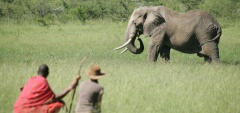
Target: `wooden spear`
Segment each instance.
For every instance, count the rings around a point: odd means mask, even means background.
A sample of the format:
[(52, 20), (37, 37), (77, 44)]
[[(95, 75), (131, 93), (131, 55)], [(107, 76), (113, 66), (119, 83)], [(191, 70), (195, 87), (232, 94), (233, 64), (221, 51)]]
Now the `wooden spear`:
[[(80, 80), (81, 78), (80, 71), (81, 73), (81, 68), (83, 64), (87, 57), (85, 57), (81, 60), (80, 65), (80, 67), (77, 74), (75, 78), (75, 80)], [(76, 86), (73, 90), (71, 102), (70, 101), (69, 113), (71, 113), (72, 104), (73, 102), (76, 90)]]

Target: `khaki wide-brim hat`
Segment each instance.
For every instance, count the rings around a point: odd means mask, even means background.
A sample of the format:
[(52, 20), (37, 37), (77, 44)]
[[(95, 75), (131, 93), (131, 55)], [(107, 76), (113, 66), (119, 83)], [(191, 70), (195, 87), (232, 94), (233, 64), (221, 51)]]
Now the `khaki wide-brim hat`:
[(95, 65), (95, 64), (91, 66), (89, 70), (86, 71), (86, 75), (90, 77), (90, 79), (96, 80), (101, 78), (106, 74), (101, 72), (101, 68), (97, 65)]

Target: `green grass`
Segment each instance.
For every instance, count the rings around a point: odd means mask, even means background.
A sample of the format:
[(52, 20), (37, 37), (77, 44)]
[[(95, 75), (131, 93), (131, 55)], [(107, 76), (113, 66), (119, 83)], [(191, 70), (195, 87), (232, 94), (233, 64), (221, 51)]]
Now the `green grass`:
[[(92, 64), (97, 64), (102, 67), (102, 71), (108, 74), (99, 81), (104, 86), (105, 92), (103, 97), (102, 108), (103, 113), (239, 113), (240, 111), (240, 56), (240, 36), (239, 27), (240, 23), (228, 24), (223, 29), (223, 34), (220, 41), (220, 56), (222, 63), (218, 65), (210, 64), (204, 64), (203, 59), (193, 55), (185, 54), (171, 50), (171, 63), (164, 63), (160, 60), (154, 64), (147, 64), (147, 51), (149, 39), (142, 37), (145, 45), (145, 52), (139, 55), (134, 55), (129, 52), (122, 55), (117, 54), (121, 51), (114, 51), (114, 48), (123, 44), (126, 26), (127, 23), (117, 23), (101, 22), (88, 22), (84, 25), (79, 23), (73, 23), (62, 25), (51, 26), (47, 28), (27, 24), (19, 25), (1, 23), (0, 30), (0, 88), (1, 92), (0, 99), (1, 104), (0, 109), (0, 113), (10, 113), (13, 109), (13, 105), (17, 98), (19, 93), (19, 88), (25, 84), (29, 77), (36, 75), (37, 67), (44, 62), (50, 66), (50, 73), (48, 80), (54, 92), (59, 93), (67, 87), (72, 81), (78, 70), (81, 59), (86, 56), (87, 59), (82, 68), (82, 77), (81, 81), (89, 79), (85, 75), (85, 70)], [(68, 96), (64, 99), (69, 106)], [(74, 109), (76, 101), (74, 101)], [(63, 109), (60, 113), (64, 113)]]

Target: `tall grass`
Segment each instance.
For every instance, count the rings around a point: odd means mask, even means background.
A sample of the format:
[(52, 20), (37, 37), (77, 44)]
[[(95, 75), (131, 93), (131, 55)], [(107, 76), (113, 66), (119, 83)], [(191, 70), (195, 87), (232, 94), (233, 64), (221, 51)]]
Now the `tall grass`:
[[(55, 93), (59, 93), (67, 87), (72, 81), (77, 72), (81, 59), (86, 56), (87, 59), (82, 68), (82, 78), (80, 82), (88, 79), (85, 75), (85, 70), (92, 64), (97, 64), (102, 67), (102, 71), (108, 74), (99, 81), (104, 87), (104, 93), (102, 107), (103, 113), (201, 113), (240, 113), (240, 85), (239, 81), (240, 65), (240, 49), (240, 36), (239, 27), (240, 23), (231, 24), (223, 28), (223, 34), (221, 38), (219, 46), (220, 50), (220, 56), (222, 63), (217, 65), (211, 64), (204, 64), (203, 59), (194, 55), (184, 54), (171, 49), (171, 62), (165, 64), (160, 60), (154, 64), (147, 64), (147, 50), (149, 39), (142, 37), (145, 45), (145, 52), (139, 55), (134, 55), (129, 52), (122, 55), (118, 55), (119, 51), (114, 51), (114, 48), (122, 44), (124, 40), (124, 35), (126, 27), (126, 23), (114, 23), (102, 21), (98, 22), (87, 22), (87, 24), (75, 23), (64, 25), (49, 26), (48, 28), (25, 24), (23, 25), (1, 24), (0, 31), (0, 88), (1, 92), (0, 99), (1, 104), (0, 109), (0, 113), (7, 113), (12, 112), (14, 103), (16, 100), (20, 91), (19, 88), (25, 84), (29, 77), (36, 75), (37, 67), (44, 62), (50, 66), (50, 74), (48, 78), (51, 87)], [(64, 99), (69, 106), (68, 96)], [(77, 101), (75, 99), (73, 107)]]

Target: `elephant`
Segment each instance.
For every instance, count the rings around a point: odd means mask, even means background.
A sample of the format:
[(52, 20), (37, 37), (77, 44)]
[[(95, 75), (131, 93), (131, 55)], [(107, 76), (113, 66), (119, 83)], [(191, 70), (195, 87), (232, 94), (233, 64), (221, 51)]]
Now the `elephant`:
[[(142, 53), (144, 49), (144, 45), (142, 41), (139, 36), (143, 34), (146, 37), (150, 37), (150, 41), (148, 51), (148, 63), (156, 62), (159, 55), (165, 62), (170, 61), (170, 49), (174, 49), (183, 53), (192, 54), (196, 54), (200, 57), (204, 57), (204, 61), (209, 63), (213, 62), (220, 63), (219, 54), (219, 50), (218, 46), (222, 31), (220, 26), (216, 19), (205, 11), (195, 9), (184, 13), (175, 11), (168, 8), (164, 6), (144, 6), (146, 7), (141, 7), (134, 10), (129, 20), (125, 35), (125, 43), (121, 46), (115, 49), (116, 50), (126, 47), (127, 48), (120, 53), (121, 54), (128, 50), (134, 54), (138, 54)], [(134, 41), (138, 39), (140, 46), (136, 47)]]

